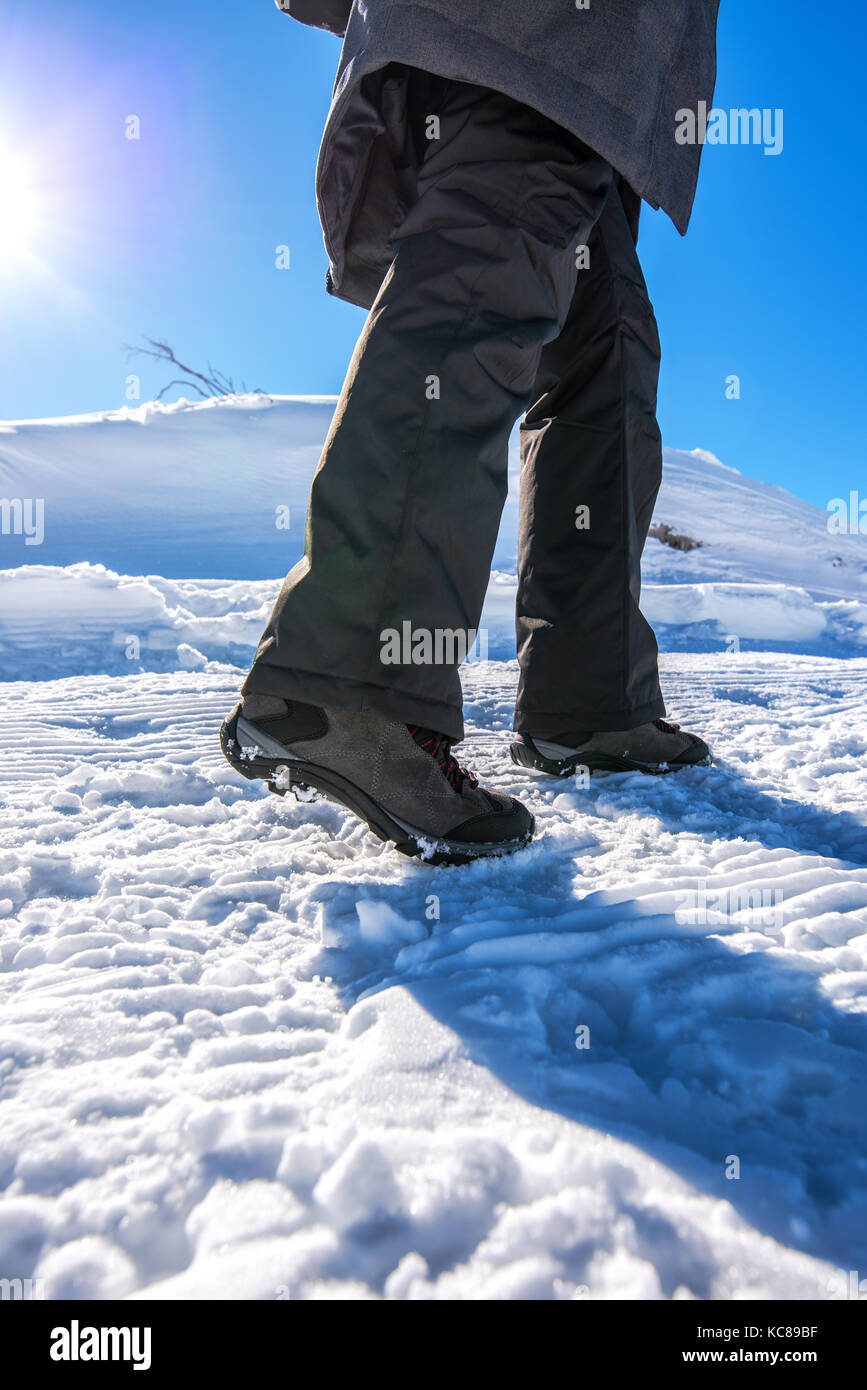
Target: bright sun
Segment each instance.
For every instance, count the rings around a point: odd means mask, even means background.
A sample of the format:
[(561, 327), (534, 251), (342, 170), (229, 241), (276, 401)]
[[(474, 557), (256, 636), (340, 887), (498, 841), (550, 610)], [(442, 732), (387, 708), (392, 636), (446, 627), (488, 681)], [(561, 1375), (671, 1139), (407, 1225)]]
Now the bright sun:
[(33, 171), (22, 156), (13, 153), (0, 144), (0, 272), (20, 263), (28, 257), (40, 226), (40, 201), (37, 193)]

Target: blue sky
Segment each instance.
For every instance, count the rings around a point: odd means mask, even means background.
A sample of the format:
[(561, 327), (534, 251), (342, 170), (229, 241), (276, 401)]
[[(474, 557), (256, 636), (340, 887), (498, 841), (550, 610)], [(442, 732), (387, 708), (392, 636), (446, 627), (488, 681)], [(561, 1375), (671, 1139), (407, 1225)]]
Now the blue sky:
[[(194, 366), (209, 360), (249, 387), (287, 393), (337, 393), (364, 314), (325, 295), (326, 265), (313, 196), (315, 159), (339, 51), (339, 41), (297, 25), (266, 0), (151, 0), (139, 7), (98, 0), (4, 0), (0, 29), (0, 254), (0, 365), (0, 419), (81, 413), (123, 405), (127, 373), (139, 372), (145, 400), (168, 379), (144, 361), (127, 363), (123, 344), (163, 336)], [(780, 484), (824, 507), (829, 497), (867, 488), (862, 428), (865, 312), (863, 155), (860, 112), (867, 20), (860, 0), (823, 10), (804, 0), (721, 0), (717, 105), (784, 109), (784, 152), (771, 158), (754, 146), (707, 147), (693, 222), (684, 241), (662, 214), (644, 209), (640, 249), (664, 344), (659, 414), (666, 443), (677, 448), (704, 447), (744, 472)], [(25, 246), (4, 240), (3, 205), (14, 179), (29, 188), (34, 208)], [(732, 372), (741, 379), (741, 399), (726, 400), (725, 380)], [(275, 269), (275, 246), (290, 246), (291, 270)], [(124, 138), (129, 115), (141, 119), (141, 139)]]

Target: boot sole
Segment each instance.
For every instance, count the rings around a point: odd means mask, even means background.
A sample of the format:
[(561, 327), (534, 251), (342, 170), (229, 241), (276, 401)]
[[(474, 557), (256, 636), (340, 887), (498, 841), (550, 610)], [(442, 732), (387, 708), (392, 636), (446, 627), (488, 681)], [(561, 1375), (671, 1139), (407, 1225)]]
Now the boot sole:
[[(280, 758), (258, 752), (252, 756), (242, 756), (236, 734), (237, 716), (233, 714), (223, 722), (220, 732), (220, 744), (224, 757), (239, 774), (250, 780), (264, 780), (272, 793), (283, 797), (291, 789), (295, 794), (312, 791), (340, 804), (361, 819), (380, 840), (392, 843), (400, 853), (433, 865), (463, 865), (482, 858), (502, 857), (526, 847), (532, 839), (536, 823), (532, 821), (527, 835), (515, 840), (464, 844), (428, 834), (396, 819), (360, 788), (334, 771), (287, 754)], [(297, 798), (302, 801), (311, 799), (302, 795)]]
[(591, 772), (639, 772), (646, 775), (661, 776), (677, 772), (689, 767), (710, 766), (713, 762), (710, 754), (690, 763), (672, 763), (662, 764), (644, 763), (627, 757), (601, 753), (584, 756), (577, 752), (574, 757), (557, 760), (546, 757), (532, 743), (516, 742), (510, 746), (511, 760), (515, 765), (563, 778), (574, 775), (579, 768), (586, 768)]

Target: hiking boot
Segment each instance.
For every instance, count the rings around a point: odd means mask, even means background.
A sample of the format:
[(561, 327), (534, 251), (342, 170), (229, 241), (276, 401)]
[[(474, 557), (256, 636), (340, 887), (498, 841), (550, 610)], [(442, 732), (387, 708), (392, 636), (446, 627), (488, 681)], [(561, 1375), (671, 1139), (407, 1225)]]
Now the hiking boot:
[(393, 842), (398, 851), (437, 864), (461, 864), (483, 857), (505, 855), (528, 845), (534, 830), (534, 818), (518, 800), (480, 787), (475, 777), (457, 763), (450, 751), (450, 741), (441, 734), (374, 715), (250, 695), (223, 723), (220, 736), (222, 751), (233, 768), (248, 779), (264, 779), (272, 792), (282, 795), (291, 788), (301, 800), (309, 800), (316, 791), (340, 803), (362, 819), (379, 839)]
[(581, 766), (593, 771), (636, 771), (653, 775), (666, 774), (687, 766), (710, 765), (712, 759), (708, 746), (695, 735), (682, 731), (679, 725), (658, 719), (627, 731), (607, 732), (573, 732), (541, 737), (520, 733), (511, 746), (511, 758), (515, 764), (558, 776), (570, 776)]

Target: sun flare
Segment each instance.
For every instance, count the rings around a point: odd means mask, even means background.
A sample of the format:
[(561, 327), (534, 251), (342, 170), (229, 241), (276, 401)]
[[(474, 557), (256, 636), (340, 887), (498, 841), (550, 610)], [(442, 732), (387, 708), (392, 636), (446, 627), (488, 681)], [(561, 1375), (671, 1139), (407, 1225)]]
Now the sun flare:
[(40, 201), (36, 185), (35, 172), (24, 157), (7, 149), (0, 142), (0, 273), (26, 260), (33, 250), (34, 242), (40, 229), (41, 216)]

